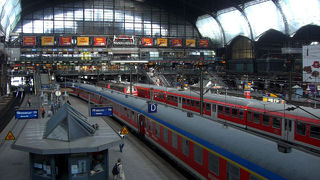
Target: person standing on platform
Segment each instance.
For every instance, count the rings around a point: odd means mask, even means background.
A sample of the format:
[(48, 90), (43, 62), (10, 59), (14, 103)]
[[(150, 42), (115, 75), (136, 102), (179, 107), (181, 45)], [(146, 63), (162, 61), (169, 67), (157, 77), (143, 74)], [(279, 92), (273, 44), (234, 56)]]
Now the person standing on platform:
[(45, 110), (43, 106), (42, 105), (41, 110), (42, 118), (46, 117), (45, 116)]

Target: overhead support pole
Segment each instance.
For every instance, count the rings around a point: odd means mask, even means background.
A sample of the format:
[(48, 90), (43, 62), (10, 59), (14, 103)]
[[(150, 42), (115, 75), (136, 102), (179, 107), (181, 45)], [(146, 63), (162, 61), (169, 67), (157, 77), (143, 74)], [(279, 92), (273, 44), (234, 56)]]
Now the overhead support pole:
[(200, 67), (200, 115), (203, 115), (203, 107), (204, 109), (203, 104), (203, 94), (204, 96), (203, 89), (204, 89), (203, 86), (203, 70), (202, 68), (204, 67)]

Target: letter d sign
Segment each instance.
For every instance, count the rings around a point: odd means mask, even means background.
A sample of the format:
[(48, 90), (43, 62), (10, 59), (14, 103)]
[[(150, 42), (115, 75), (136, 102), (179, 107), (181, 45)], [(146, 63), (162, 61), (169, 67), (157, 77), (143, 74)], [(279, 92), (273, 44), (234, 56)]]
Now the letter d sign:
[(148, 113), (156, 113), (157, 111), (157, 104), (148, 104)]

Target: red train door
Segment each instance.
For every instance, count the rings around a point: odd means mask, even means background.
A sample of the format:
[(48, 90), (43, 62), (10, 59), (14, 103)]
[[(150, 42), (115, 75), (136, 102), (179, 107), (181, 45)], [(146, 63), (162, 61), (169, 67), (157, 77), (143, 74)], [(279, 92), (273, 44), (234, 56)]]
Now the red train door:
[(140, 135), (144, 136), (145, 132), (145, 117), (143, 115), (139, 114), (139, 119), (138, 130)]

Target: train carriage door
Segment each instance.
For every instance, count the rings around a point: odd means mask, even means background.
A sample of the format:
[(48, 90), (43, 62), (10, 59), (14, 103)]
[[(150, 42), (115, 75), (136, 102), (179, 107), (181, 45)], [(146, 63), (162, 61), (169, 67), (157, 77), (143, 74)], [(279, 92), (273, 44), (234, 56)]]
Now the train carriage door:
[(285, 117), (284, 122), (284, 140), (289, 141), (293, 141), (294, 137), (294, 121), (290, 119), (286, 119)]
[(178, 97), (178, 106), (181, 110), (182, 106), (182, 98), (180, 97)]
[(138, 116), (139, 122), (138, 127), (139, 135), (144, 136), (145, 132), (145, 117), (143, 115), (139, 114)]
[(217, 118), (217, 113), (215, 112), (217, 112), (216, 108), (216, 104), (211, 104), (211, 117), (215, 119)]

